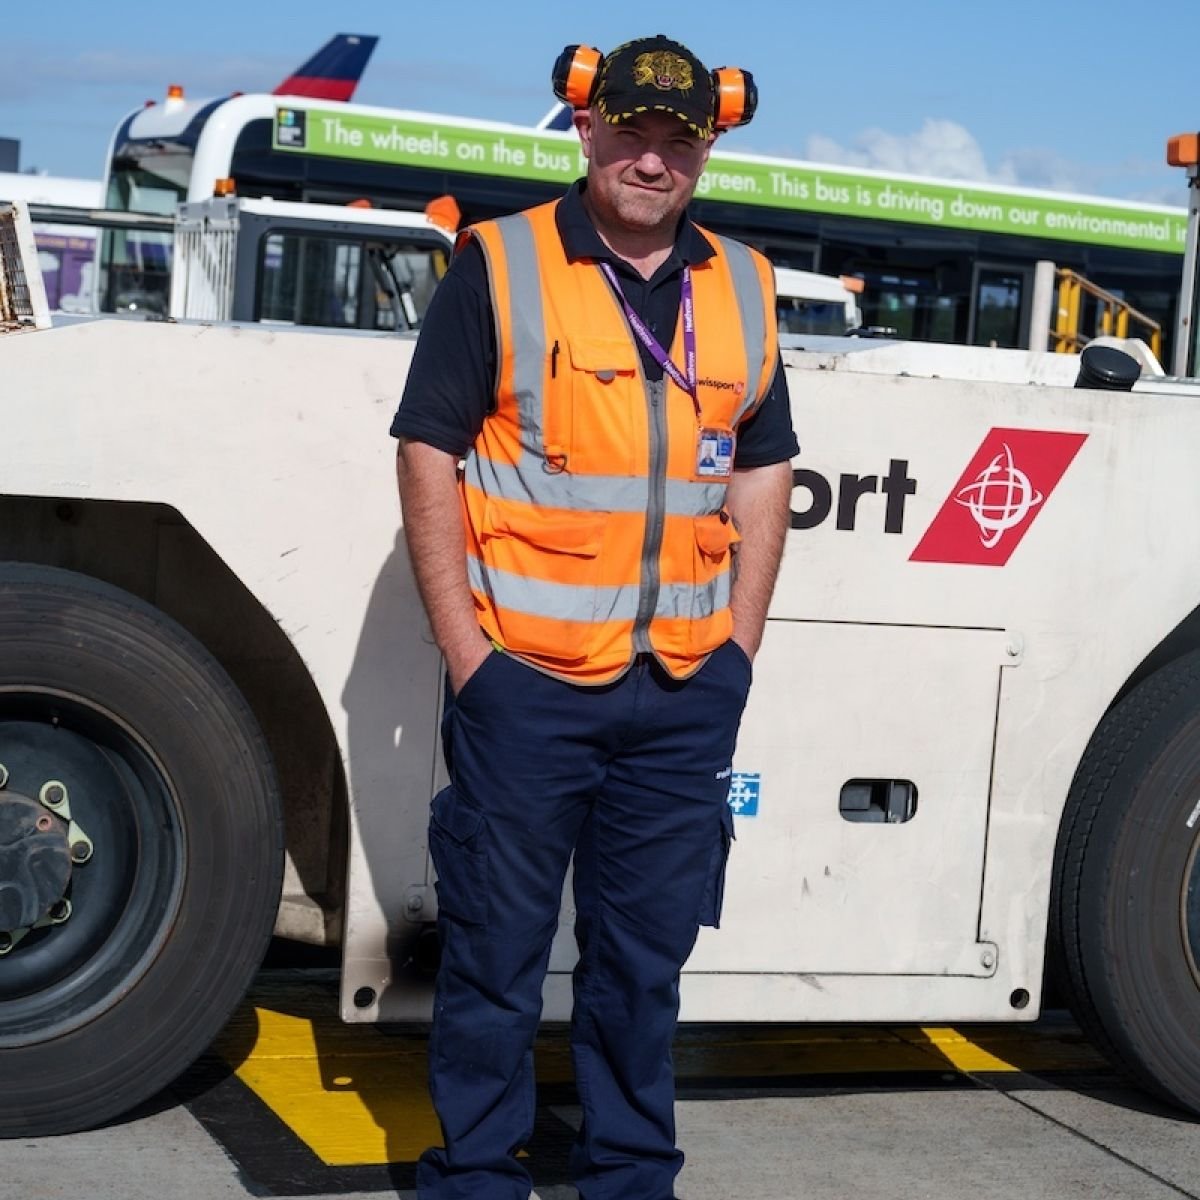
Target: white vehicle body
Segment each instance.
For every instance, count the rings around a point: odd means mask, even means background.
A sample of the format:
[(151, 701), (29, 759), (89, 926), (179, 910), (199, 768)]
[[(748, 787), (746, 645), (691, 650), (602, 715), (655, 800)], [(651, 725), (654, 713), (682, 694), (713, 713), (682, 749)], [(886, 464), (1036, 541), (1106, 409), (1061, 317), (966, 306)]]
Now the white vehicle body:
[[(796, 336), (792, 329), (793, 322), (805, 332), (839, 335), (848, 333), (862, 326), (863, 320), (856, 293), (849, 288), (841, 277), (776, 266), (774, 270), (780, 333), (789, 337)], [(817, 328), (803, 328), (812, 322)]]
[[(1055, 846), (1073, 777), (1105, 714), (1154, 655), (1170, 658), (1193, 644), (1200, 593), (1200, 523), (1178, 514), (1200, 512), (1200, 403), (1194, 383), (1145, 380), (1131, 394), (1071, 388), (1078, 360), (1054, 355), (848, 341), (783, 352), (799, 439), (792, 524), (734, 763), (737, 840), (730, 861), (721, 931), (704, 930), (683, 975), (682, 1019), (711, 1021), (1031, 1020), (1039, 1010)], [(47, 562), (108, 581), (140, 596), (187, 627), (240, 685), (275, 756), (290, 833), (278, 933), (343, 946), (342, 1017), (353, 1022), (422, 1019), (429, 1014), (431, 979), (414, 965), (437, 906), (425, 835), (429, 799), (445, 780), (438, 735), (442, 668), (411, 576), (394, 488), (389, 424), (416, 340), (247, 326), (95, 319), (3, 338), (7, 466), (0, 502), (0, 561)], [(847, 782), (915, 790), (915, 807), (866, 823), (841, 812)], [(574, 948), (568, 897), (550, 961), (545, 1017), (568, 1017)], [(1075, 447), (1054, 479), (1035, 463), (1045, 438)], [(969, 534), (927, 549), (955, 513)], [(347, 848), (336, 833), (348, 816)]]
[[(319, 239), (327, 246), (341, 239), (344, 249), (356, 252), (353, 263), (335, 251), (321, 257), (319, 272), (301, 270), (311, 291), (343, 300), (347, 283), (355, 301), (364, 284), (387, 287), (390, 302), (389, 327), (400, 330), (416, 328), (439, 277), (433, 262), (443, 271), (454, 245), (454, 235), (434, 222), (427, 214), (401, 210), (277, 201), (229, 196), (182, 204), (177, 210), (169, 308), (170, 318), (214, 321), (271, 319), (261, 312), (265, 275), (281, 268), (286, 239)], [(370, 280), (361, 247), (374, 245), (380, 281)], [(335, 325), (335, 320), (282, 320), (277, 316), (274, 323)], [(404, 270), (384, 275), (387, 262), (399, 263)], [(304, 250), (293, 251), (303, 260)]]

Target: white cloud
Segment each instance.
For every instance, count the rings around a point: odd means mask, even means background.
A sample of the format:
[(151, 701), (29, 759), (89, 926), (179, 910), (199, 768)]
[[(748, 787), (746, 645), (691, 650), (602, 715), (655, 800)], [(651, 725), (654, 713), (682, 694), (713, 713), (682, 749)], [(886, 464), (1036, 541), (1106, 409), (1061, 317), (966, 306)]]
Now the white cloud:
[(821, 162), (907, 173), (977, 181), (1015, 182), (1010, 169), (989, 170), (982, 148), (966, 128), (951, 120), (927, 118), (916, 132), (909, 134), (894, 134), (879, 128), (870, 128), (856, 136), (852, 147), (845, 147), (824, 135), (814, 135), (808, 139), (807, 156)]
[(1165, 184), (1161, 186), (1133, 190), (1128, 193), (1127, 199), (1144, 203), (1177, 207), (1186, 207), (1188, 200), (1186, 189), (1177, 181), (1174, 185)]
[(820, 162), (984, 183), (995, 183), (1069, 191), (1081, 190), (1087, 181), (1088, 170), (1048, 149), (1038, 148), (1010, 151), (996, 165), (990, 165), (981, 145), (966, 127), (952, 120), (927, 118), (916, 132), (901, 135), (873, 127), (857, 135), (849, 147), (820, 134), (808, 138), (807, 157)]

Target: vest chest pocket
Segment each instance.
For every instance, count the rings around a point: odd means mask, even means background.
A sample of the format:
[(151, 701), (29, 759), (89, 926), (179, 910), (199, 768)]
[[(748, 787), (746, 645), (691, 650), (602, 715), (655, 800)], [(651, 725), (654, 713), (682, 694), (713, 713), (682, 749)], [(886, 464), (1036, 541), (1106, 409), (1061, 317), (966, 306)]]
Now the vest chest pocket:
[(629, 338), (610, 338), (575, 335), (564, 341), (545, 419), (545, 450), (552, 463), (557, 452), (569, 472), (597, 475), (627, 475), (645, 473), (645, 402), (637, 351)]
[(481, 540), (481, 547), (502, 641), (512, 651), (546, 653), (548, 637), (561, 644), (556, 647), (561, 658), (568, 659), (577, 645), (581, 646), (585, 630), (572, 628), (578, 623), (592, 624), (596, 620), (599, 576), (606, 520), (605, 513), (552, 510), (488, 500)]

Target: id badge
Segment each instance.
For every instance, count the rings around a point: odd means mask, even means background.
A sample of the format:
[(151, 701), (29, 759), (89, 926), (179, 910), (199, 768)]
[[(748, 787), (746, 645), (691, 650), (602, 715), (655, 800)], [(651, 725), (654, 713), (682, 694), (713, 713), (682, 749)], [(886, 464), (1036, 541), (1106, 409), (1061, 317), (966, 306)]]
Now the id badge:
[(728, 479), (732, 475), (735, 441), (735, 435), (729, 430), (710, 428), (701, 428), (698, 435), (696, 473), (697, 478), (715, 478)]

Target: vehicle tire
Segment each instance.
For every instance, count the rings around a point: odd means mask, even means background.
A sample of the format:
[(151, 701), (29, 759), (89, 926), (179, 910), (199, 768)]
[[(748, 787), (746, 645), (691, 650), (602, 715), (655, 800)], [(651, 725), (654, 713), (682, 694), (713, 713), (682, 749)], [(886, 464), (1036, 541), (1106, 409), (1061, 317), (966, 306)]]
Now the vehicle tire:
[(1058, 962), (1071, 1010), (1086, 1033), (1132, 1081), (1173, 1104), (1200, 1114), (1200, 653), (1194, 653), (1155, 672), (1124, 697), (1103, 719), (1083, 756), (1069, 794), (1057, 848), (1050, 910), (1050, 957)]
[[(284, 851), (280, 800), (270, 755), (253, 715), (235, 685), (202, 645), (168, 617), (129, 593), (69, 571), (23, 564), (0, 564), (0, 852), (0, 1079), (0, 1137), (70, 1132), (114, 1118), (164, 1088), (206, 1048), (242, 997), (266, 949), (279, 899)], [(15, 940), (2, 926), (52, 899), (55, 888), (62, 894), (50, 911), (61, 923), (37, 927)], [(69, 824), (60, 807), (48, 829), (45, 795), (58, 799), (56, 780), (69, 802)], [(87, 861), (67, 861), (68, 882), (62, 884), (63, 850), (82, 856), (81, 839), (92, 845)], [(16, 835), (33, 821), (41, 832), (40, 850)]]

